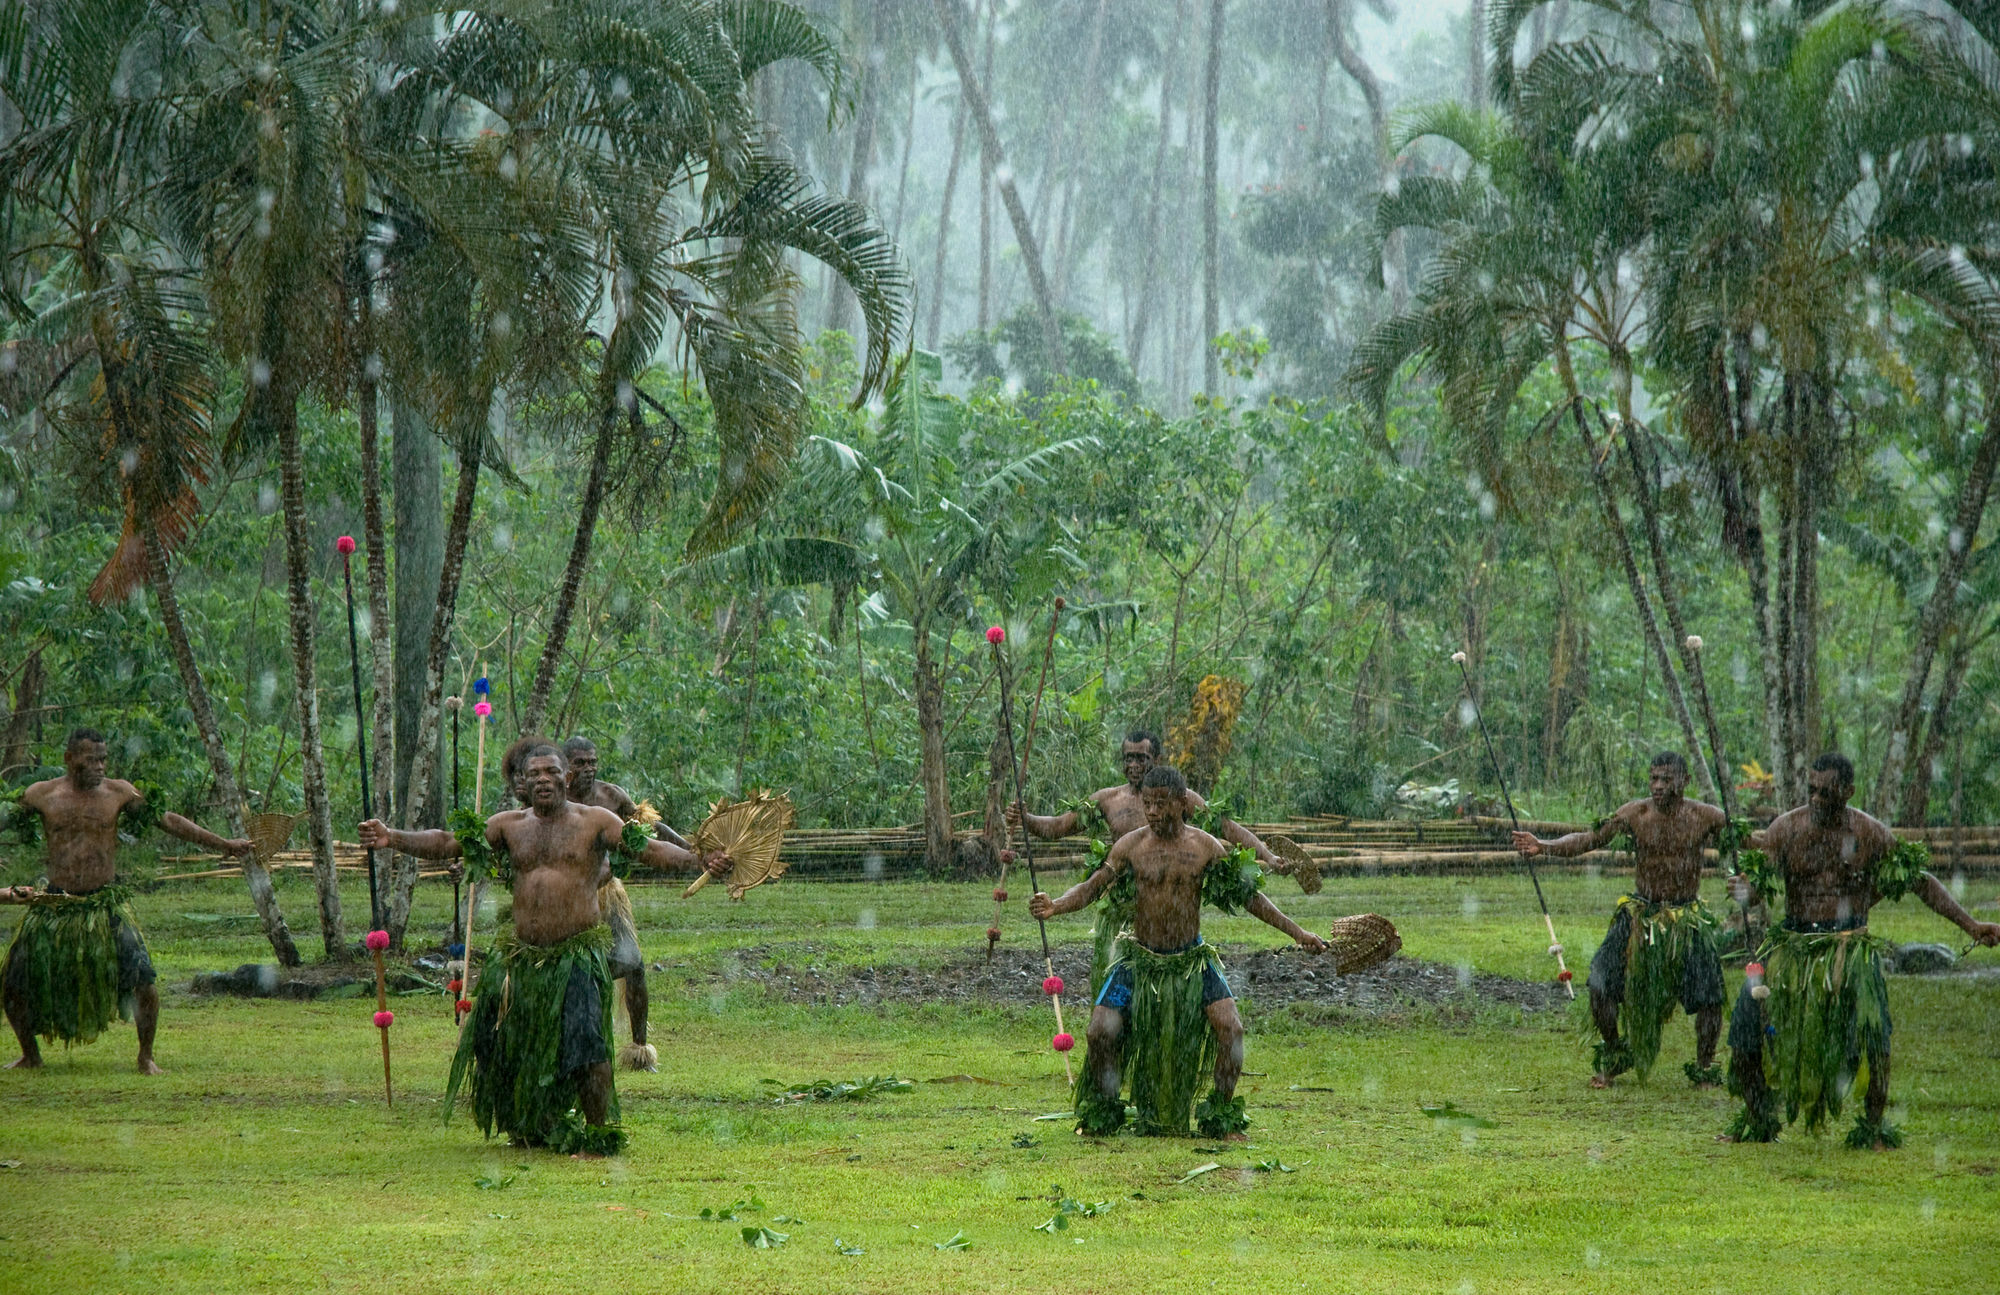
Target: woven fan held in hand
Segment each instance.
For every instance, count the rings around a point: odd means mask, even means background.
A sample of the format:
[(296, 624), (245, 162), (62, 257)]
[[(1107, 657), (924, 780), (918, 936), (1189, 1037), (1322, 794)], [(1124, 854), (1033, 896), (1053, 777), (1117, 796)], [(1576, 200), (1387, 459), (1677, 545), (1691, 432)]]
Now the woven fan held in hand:
[(299, 815), (266, 812), (247, 816), (245, 823), (248, 837), (252, 843), (254, 855), (261, 864), (267, 865), (287, 846)]
[(1364, 914), (1335, 919), (1327, 938), (1330, 953), (1334, 956), (1337, 974), (1348, 975), (1385, 962), (1401, 949), (1402, 943), (1396, 929), (1388, 919), (1375, 914)]
[(1304, 848), (1289, 836), (1274, 833), (1266, 842), (1275, 855), (1287, 865), (1284, 871), (1297, 880), (1302, 893), (1309, 895), (1320, 893), (1323, 884), (1319, 865)]
[[(783, 833), (795, 823), (795, 811), (787, 796), (760, 789), (744, 800), (733, 802), (726, 797), (715, 802), (709, 816), (690, 841), (697, 856), (704, 857), (719, 850), (727, 850), (732, 869), (724, 880), (731, 899), (740, 900), (748, 890), (782, 875), (787, 865), (780, 855)], [(711, 878), (705, 870), (684, 892), (684, 898), (694, 896)]]

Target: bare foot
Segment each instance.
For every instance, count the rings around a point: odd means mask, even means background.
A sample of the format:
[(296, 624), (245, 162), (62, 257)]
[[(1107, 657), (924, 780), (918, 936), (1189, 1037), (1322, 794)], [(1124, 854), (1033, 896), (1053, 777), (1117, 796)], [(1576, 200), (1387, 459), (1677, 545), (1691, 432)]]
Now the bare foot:
[(138, 1062), (137, 1068), (139, 1073), (152, 1076), (161, 1075), (165, 1073), (150, 1057), (141, 1057)]
[(1602, 1074), (1594, 1074), (1589, 1081), (1589, 1087), (1593, 1089), (1608, 1089), (1612, 1087), (1612, 1079)]
[(10, 1063), (4, 1068), (11, 1069), (25, 1069), (40, 1068), (43, 1064), (40, 1058), (25, 1055)]

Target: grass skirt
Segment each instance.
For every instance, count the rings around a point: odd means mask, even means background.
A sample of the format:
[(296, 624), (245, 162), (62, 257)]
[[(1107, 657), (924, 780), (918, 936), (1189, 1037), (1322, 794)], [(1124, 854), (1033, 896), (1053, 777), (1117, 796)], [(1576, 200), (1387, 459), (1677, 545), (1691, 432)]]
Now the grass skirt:
[[(1117, 961), (1129, 969), (1134, 989), (1123, 1032), (1123, 1074), (1130, 1084), (1136, 1132), (1147, 1135), (1187, 1135), (1196, 1096), (1215, 1065), (1215, 1037), (1203, 1004), (1203, 973), (1212, 966), (1220, 975), (1221, 963), (1213, 947), (1203, 944), (1172, 954), (1158, 954), (1130, 940), (1120, 941)], [(1091, 1087), (1090, 1066), (1079, 1080), (1079, 1116), (1085, 1115), (1083, 1098)]]
[[(134, 1003), (132, 976), (121, 977), (120, 926), (130, 925), (129, 941), (138, 942), (138, 930), (127, 887), (112, 886), (84, 895), (44, 894), (33, 899), (17, 930), (0, 975), (17, 1000), (25, 1002), (34, 1019), (22, 1023), (46, 1040), (68, 1044), (93, 1042), (115, 1018), (132, 1019)], [(143, 962), (143, 943), (138, 943), (138, 960)]]
[(1678, 1002), (1692, 1012), (1706, 1006), (1720, 1006), (1724, 997), (1719, 956), (1714, 939), (1714, 919), (1698, 899), (1679, 905), (1652, 902), (1626, 895), (1618, 904), (1622, 923), (1614, 918), (1613, 935), (1624, 926), (1622, 999), (1620, 1005), (1620, 1032), (1631, 1067), (1643, 1080), (1651, 1071), (1659, 1054), (1663, 1029)]
[(1868, 934), (1865, 928), (1834, 932), (1803, 932), (1779, 926), (1771, 931), (1762, 954), (1770, 996), (1760, 1004), (1746, 994), (1739, 1002), (1729, 1035), (1733, 1052), (1761, 1052), (1765, 1082), (1783, 1105), (1785, 1121), (1803, 1122), (1808, 1131), (1818, 1132), (1839, 1116), (1864, 1058), (1888, 1055), (1891, 1027), (1882, 957), (1886, 942)]
[(518, 1142), (560, 1151), (612, 1152), (624, 1145), (615, 1090), (610, 1096), (609, 1126), (588, 1127), (578, 1111), (581, 1086), (590, 1065), (611, 1062), (612, 979), (606, 962), (612, 934), (601, 924), (549, 947), (524, 944), (509, 930), (502, 931), (481, 967), (471, 1010), (450, 1070), (444, 1111), (448, 1120), (460, 1088), (469, 1079), (473, 1117), (488, 1137), (501, 1130)]

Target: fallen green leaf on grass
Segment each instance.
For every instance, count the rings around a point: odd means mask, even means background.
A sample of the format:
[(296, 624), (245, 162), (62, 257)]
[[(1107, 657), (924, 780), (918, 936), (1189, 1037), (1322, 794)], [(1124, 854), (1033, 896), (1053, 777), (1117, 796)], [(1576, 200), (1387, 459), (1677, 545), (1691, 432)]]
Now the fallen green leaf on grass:
[(993, 1086), (1007, 1086), (1003, 1082), (968, 1074), (961, 1073), (936, 1077), (927, 1080), (924, 1082), (937, 1084), (964, 1083)]
[(1221, 1164), (1211, 1161), (1198, 1166), (1191, 1170), (1176, 1180), (1176, 1185), (1184, 1184), (1196, 1178), (1220, 1169)]
[(760, 1226), (746, 1226), (741, 1229), (741, 1236), (745, 1244), (752, 1248), (768, 1249), (782, 1246), (789, 1241), (791, 1235)]
[(1258, 1161), (1253, 1167), (1258, 1171), (1269, 1172), (1292, 1173), (1296, 1172), (1296, 1167), (1288, 1165), (1277, 1159)]
[(1446, 1101), (1441, 1106), (1421, 1105), (1420, 1109), (1424, 1115), (1444, 1126), (1474, 1128), (1493, 1128), (1498, 1126), (1493, 1120), (1459, 1109), (1452, 1101)]
[(0, 1169), (11, 1169), (20, 1167), (23, 1162), (19, 1160), (6, 1160), (0, 1162)]
[(960, 1250), (970, 1249), (971, 1242), (962, 1231), (957, 1231), (951, 1237), (940, 1243), (934, 1243), (934, 1249), (939, 1251)]
[(1025, 1133), (1015, 1135), (1012, 1141), (1012, 1146), (1019, 1149), (1025, 1149), (1032, 1148), (1038, 1145), (1038, 1139)]
[(704, 1221), (737, 1221), (739, 1216), (738, 1212), (746, 1207), (746, 1201), (739, 1199), (725, 1206), (719, 1207), (703, 1207), (697, 1216)]
[(516, 1180), (516, 1175), (509, 1174), (503, 1177), (481, 1176), (473, 1180), (475, 1187), (482, 1190), (500, 1190), (510, 1187)]
[(794, 1225), (794, 1226), (806, 1224), (807, 1220), (799, 1217), (781, 1214), (773, 1217), (772, 1222), (776, 1224)]
[(866, 1253), (862, 1247), (850, 1245), (837, 1236), (833, 1242), (833, 1249), (835, 1253), (843, 1256), (852, 1257), (860, 1256)]
[(817, 1080), (786, 1085), (767, 1080), (762, 1082), (783, 1089), (773, 1100), (779, 1105), (809, 1102), (868, 1100), (886, 1093), (905, 1092), (915, 1087), (913, 1081), (894, 1075), (885, 1075), (845, 1081)]
[(1032, 1117), (1031, 1122), (1044, 1122), (1070, 1120), (1075, 1118), (1074, 1111), (1061, 1111)]

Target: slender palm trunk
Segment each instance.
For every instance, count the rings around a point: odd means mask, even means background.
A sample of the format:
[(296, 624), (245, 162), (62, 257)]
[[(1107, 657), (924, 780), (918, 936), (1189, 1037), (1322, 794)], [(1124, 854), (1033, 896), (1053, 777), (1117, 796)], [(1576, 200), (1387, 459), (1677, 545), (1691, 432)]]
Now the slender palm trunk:
[[(461, 438), (459, 476), (446, 533), (442, 566), (425, 667), (424, 691), (415, 738), (405, 817), (410, 822), (419, 821), (426, 808), (438, 759), (444, 675), (450, 652), (456, 606), (475, 503), (480, 466), (481, 436), (475, 426)], [(397, 947), (401, 945), (408, 921), (418, 871), (415, 860), (399, 856), (388, 909), (386, 928)]]
[(1068, 374), (1064, 345), (1040, 251), (1027, 214), (1005, 164), (1001, 143), (981, 81), (974, 71), (961, 26), (958, 0), (933, 0), (960, 80), (967, 108), (976, 127), (1015, 234), (1018, 248), (1041, 318), (1044, 342), (1053, 372), (1060, 376)]
[(964, 109), (962, 101), (954, 110), (952, 124), (952, 144), (944, 184), (935, 249), (932, 288), (926, 331), (926, 346), (935, 352), (939, 344), (943, 301), (946, 289), (946, 269), (954, 198), (963, 154), (964, 134)]
[(915, 650), (914, 682), (920, 741), (920, 786), (922, 793), (926, 868), (936, 875), (953, 864), (952, 818), (945, 756), (942, 686), (929, 645), (930, 616), (921, 613), (912, 621)]
[[(204, 747), (232, 837), (244, 835), (241, 795), (223, 738), (181, 614), (168, 560), (156, 532), (150, 531), (144, 536), (150, 583), (175, 665), (188, 700), (190, 711)], [(240, 859), (246, 884), (273, 951), (282, 966), (298, 966), (302, 961), (273, 889), (270, 875), (253, 853)]]
[[(372, 685), (373, 691), (369, 719), (375, 816), (385, 822), (394, 822), (394, 649), (389, 594), (388, 556), (383, 506), (379, 440), (380, 391), (374, 368), (380, 362), (365, 358), (357, 386), (357, 412), (362, 460), (362, 493)], [(368, 306), (364, 299), (364, 340)]]
[[(855, 133), (848, 180), (848, 200), (857, 204), (866, 204), (868, 192), (868, 173), (873, 159), (875, 127), (879, 112), (881, 75), (872, 62), (874, 23), (866, 19), (860, 39), (864, 62), (861, 78), (861, 93), (855, 121)], [(826, 326), (830, 330), (845, 330), (850, 324), (855, 297), (852, 289), (837, 275), (829, 283), (830, 294)], [(866, 10), (872, 15), (873, 6)]]
[(1701, 748), (1680, 684), (1669, 658), (1609, 480), (1596, 449), (1584, 411), (1584, 402), (1578, 388), (1561, 322), (1551, 328), (1555, 339), (1555, 359), (1606, 522), (1627, 578), (1629, 588), (1648, 645), (1661, 670), (1662, 678), (1689, 750), (1699, 756)]
[(1127, 356), (1135, 374), (1139, 371), (1151, 318), (1160, 257), (1159, 230), (1164, 175), (1170, 147), (1174, 80), (1191, 0), (1177, 0), (1173, 33), (1162, 68), (1159, 101), (1159, 123), (1144, 224), (1142, 271), (1138, 303), (1128, 340)]
[[(1907, 666), (1905, 682), (1871, 808), (1877, 817), (1885, 817), (1900, 784), (1908, 751), (1918, 726), (1924, 690), (1942, 637), (1953, 617), (1959, 587), (1982, 524), (1996, 468), (2000, 463), (2000, 413), (1990, 416), (1959, 494), (1953, 521), (1945, 536), (1937, 564), (1937, 575), (1919, 620), (1917, 639)], [(1988, 394), (2000, 393), (2000, 372), (1988, 376)], [(1919, 770), (1917, 776), (1928, 786), (1928, 771)]]
[(331, 960), (348, 956), (333, 848), (334, 839), (318, 707), (315, 652), (315, 604), (311, 587), (311, 563), (303, 479), (304, 473), (295, 391), (274, 392), (269, 407), (277, 423), (286, 555), (289, 623), (300, 731), (301, 772), (325, 955)]
[[(414, 761), (428, 657), (429, 630), (439, 594), (445, 543), (441, 442), (411, 402), (395, 398), (392, 390), (393, 435), (391, 453), (394, 523), (397, 536), (394, 573), (393, 695), (397, 774), (393, 802), (400, 812), (397, 822), (407, 829), (435, 826), (443, 820), (436, 816), (429, 823), (410, 816), (409, 773)], [(420, 799), (427, 804), (442, 792), (434, 786)]]
[(1928, 820), (1931, 790), (1947, 740), (1955, 734), (1955, 705), (1970, 663), (1973, 637), (1961, 627), (1930, 711), (1925, 741), (1917, 759), (1910, 761), (1896, 821), (1899, 825), (1919, 827)]
[(1219, 290), (1219, 93), (1225, 26), (1226, 0), (1211, 0), (1209, 40), (1204, 79), (1202, 207), (1203, 233), (1203, 332), (1201, 342), (1205, 391), (1212, 396), (1220, 393), (1220, 358), (1214, 344), (1221, 331)]
[(546, 712), (555, 677), (564, 650), (581, 584), (588, 565), (596, 526), (604, 498), (609, 461), (619, 412), (614, 404), (602, 412), (589, 471), (579, 505), (576, 533), (521, 723), (522, 732), (538, 732)]

